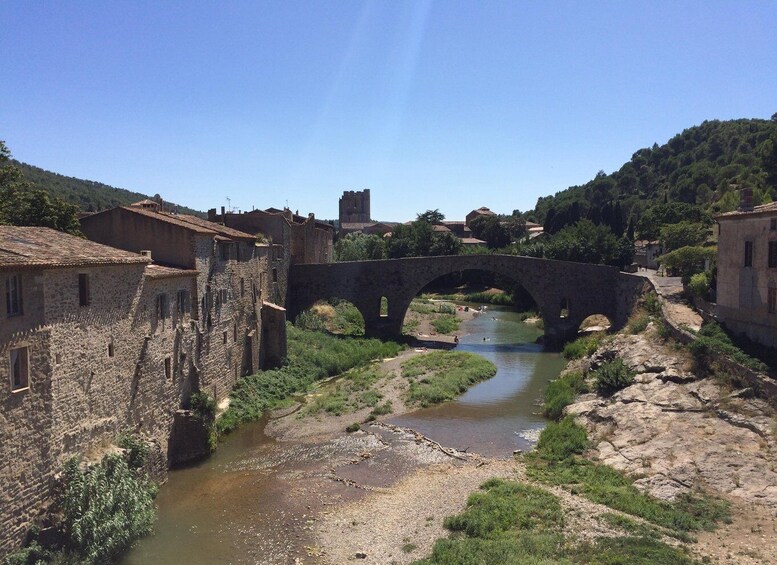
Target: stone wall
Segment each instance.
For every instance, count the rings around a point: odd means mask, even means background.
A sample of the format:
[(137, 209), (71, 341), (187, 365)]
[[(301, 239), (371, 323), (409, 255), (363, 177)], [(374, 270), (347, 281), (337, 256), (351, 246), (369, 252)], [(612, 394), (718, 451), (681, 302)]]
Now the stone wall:
[(342, 196), (339, 200), (339, 219), (340, 223), (361, 223), (370, 221), (370, 190), (366, 189), (362, 191), (344, 191)]

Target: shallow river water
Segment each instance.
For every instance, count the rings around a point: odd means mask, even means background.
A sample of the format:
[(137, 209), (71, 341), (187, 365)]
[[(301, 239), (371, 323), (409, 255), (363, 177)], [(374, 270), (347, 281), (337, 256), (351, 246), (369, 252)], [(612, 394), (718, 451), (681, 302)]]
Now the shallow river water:
[[(326, 475), (339, 466), (356, 470), (348, 461), (373, 448), (374, 436), (338, 438), (321, 443), (277, 442), (264, 434), (264, 421), (245, 426), (228, 437), (211, 458), (188, 468), (171, 471), (168, 482), (161, 487), (157, 500), (158, 518), (153, 535), (141, 540), (122, 561), (126, 564), (167, 563), (295, 563), (289, 556), (300, 556), (305, 563), (306, 547), (314, 543), (309, 526), (312, 512), (325, 511), (332, 500), (341, 502), (353, 496)], [(558, 353), (544, 352), (535, 342), (542, 332), (520, 321), (517, 314), (498, 308), (490, 309), (462, 326), (463, 336), (457, 349), (482, 355), (498, 365), (497, 375), (471, 389), (454, 402), (393, 418), (390, 423), (412, 428), (444, 445), (496, 457), (507, 457), (516, 449), (530, 448), (545, 423), (536, 404), (547, 382), (557, 376), (565, 363)], [(362, 482), (389, 483), (413, 467), (414, 462), (387, 453), (381, 467), (378, 456), (369, 477), (356, 477)]]

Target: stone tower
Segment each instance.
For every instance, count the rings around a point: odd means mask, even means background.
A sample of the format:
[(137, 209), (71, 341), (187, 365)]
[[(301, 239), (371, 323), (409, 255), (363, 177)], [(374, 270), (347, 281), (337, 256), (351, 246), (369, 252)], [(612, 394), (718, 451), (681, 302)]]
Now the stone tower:
[(342, 196), (339, 200), (339, 220), (341, 224), (345, 223), (370, 222), (370, 189), (365, 189), (362, 191), (344, 191)]

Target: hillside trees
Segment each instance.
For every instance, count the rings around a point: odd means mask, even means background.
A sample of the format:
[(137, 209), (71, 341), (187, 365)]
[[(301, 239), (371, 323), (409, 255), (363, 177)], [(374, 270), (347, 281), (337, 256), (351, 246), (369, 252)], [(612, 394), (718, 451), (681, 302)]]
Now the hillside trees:
[(432, 223), (428, 221), (440, 217), (445, 218), (437, 210), (420, 213), (417, 220), (407, 225), (398, 225), (387, 242), (387, 247), (386, 251), (388, 258), (397, 258), (418, 256), (457, 255), (461, 249), (461, 241), (449, 232), (435, 232)]
[(46, 192), (39, 190), (33, 190), (29, 182), (25, 180), (20, 170), (11, 163), (11, 154), (4, 142), (0, 140), (0, 224), (23, 226), (35, 226), (48, 227), (76, 235), (81, 235), (77, 206), (69, 204), (58, 198), (49, 196)]
[(335, 261), (342, 261), (374, 260), (386, 258), (386, 246), (382, 237), (374, 234), (367, 235), (360, 233), (352, 233), (340, 238), (335, 245)]
[(508, 227), (501, 222), (497, 216), (481, 216), (476, 218), (472, 221), (470, 226), (472, 230), (473, 236), (486, 242), (487, 247), (491, 249), (497, 249), (502, 248), (509, 244), (511, 239), (511, 235)]

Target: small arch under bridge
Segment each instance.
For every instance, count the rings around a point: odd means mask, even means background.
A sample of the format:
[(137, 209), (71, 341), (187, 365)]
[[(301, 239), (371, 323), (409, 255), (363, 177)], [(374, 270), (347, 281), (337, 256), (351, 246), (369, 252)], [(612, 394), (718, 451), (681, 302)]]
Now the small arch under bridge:
[[(287, 308), (290, 320), (318, 301), (336, 297), (352, 302), (363, 315), (366, 335), (384, 337), (400, 336), (404, 318), (410, 303), (426, 285), (444, 275), (467, 270), (483, 270), (507, 277), (522, 285), (537, 303), (543, 320), (546, 340), (557, 343), (574, 336), (583, 320), (594, 313), (607, 316), (616, 330), (624, 326), (638, 298), (646, 288), (646, 281), (642, 277), (621, 272), (615, 267), (508, 255), (458, 255), (333, 263), (291, 265)], [(381, 315), (381, 299), (384, 295), (388, 301), (388, 315)]]

